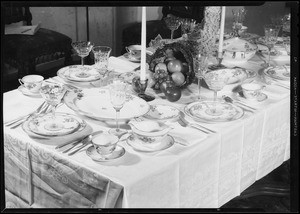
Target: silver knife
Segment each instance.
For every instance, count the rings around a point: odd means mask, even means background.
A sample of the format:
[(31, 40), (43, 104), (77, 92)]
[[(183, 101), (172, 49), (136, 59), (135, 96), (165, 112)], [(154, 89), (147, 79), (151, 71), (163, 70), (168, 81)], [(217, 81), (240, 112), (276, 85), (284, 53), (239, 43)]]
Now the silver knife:
[(103, 132), (102, 130), (98, 131), (97, 131), (83, 138), (81, 142), (83, 145), (82, 145), (72, 152), (68, 154), (69, 156), (74, 154), (76, 153), (88, 144), (91, 140), (94, 135), (99, 134)]

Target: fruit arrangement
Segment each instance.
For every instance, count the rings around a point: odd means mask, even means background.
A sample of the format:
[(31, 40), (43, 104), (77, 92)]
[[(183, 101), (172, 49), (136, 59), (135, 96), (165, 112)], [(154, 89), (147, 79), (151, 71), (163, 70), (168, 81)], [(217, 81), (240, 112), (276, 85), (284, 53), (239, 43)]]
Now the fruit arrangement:
[(176, 87), (183, 88), (188, 85), (192, 83), (195, 76), (193, 70), (193, 60), (191, 52), (186, 47), (184, 43), (174, 42), (176, 43), (166, 44), (162, 48), (158, 48), (151, 58), (149, 64), (149, 69), (154, 73), (153, 76), (154, 82), (153, 88), (156, 90), (160, 90), (160, 86), (163, 82), (168, 81), (173, 81)]

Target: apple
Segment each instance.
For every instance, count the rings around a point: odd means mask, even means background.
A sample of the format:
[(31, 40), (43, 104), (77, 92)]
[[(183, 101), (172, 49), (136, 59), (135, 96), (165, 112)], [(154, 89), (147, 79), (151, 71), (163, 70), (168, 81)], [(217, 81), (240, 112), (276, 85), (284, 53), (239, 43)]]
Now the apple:
[(181, 97), (181, 89), (177, 87), (167, 87), (164, 93), (168, 101), (169, 100), (171, 102), (173, 102), (178, 101)]
[(154, 71), (156, 72), (158, 70), (162, 70), (167, 71), (167, 65), (166, 64), (161, 62), (162, 63), (158, 63), (155, 67)]
[(168, 71), (172, 73), (178, 72), (182, 72), (181, 71), (183, 67), (182, 62), (180, 60), (176, 59), (169, 61), (167, 65)]
[(182, 85), (185, 81), (185, 76), (180, 72), (176, 72), (171, 75), (172, 79), (176, 86), (178, 86)]
[(164, 62), (166, 65), (172, 60), (175, 60), (177, 58), (173, 57), (167, 57)]

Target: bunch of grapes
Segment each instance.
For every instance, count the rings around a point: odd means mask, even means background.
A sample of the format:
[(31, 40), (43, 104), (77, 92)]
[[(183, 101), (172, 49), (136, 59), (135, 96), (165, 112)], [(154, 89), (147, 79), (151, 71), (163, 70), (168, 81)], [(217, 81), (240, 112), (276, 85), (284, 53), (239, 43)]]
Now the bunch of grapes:
[(153, 86), (155, 90), (159, 90), (160, 88), (160, 84), (165, 81), (168, 80), (169, 77), (168, 72), (169, 71), (164, 70), (160, 70), (160, 69), (156, 71), (155, 72), (153, 76), (155, 81), (155, 82), (154, 86)]

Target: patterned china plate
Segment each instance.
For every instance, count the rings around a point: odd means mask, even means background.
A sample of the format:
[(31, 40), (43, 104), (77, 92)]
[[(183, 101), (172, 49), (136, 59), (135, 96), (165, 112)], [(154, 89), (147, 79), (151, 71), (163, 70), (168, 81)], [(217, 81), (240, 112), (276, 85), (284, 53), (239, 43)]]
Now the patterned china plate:
[(121, 157), (125, 154), (125, 149), (121, 146), (117, 145), (115, 150), (109, 155), (107, 155), (103, 156), (98, 153), (94, 147), (95, 146), (91, 146), (86, 150), (86, 154), (93, 160), (97, 162), (106, 162), (111, 161), (117, 159)]
[(58, 69), (57, 75), (63, 79), (68, 81), (83, 82), (89, 82), (99, 80), (99, 79), (104, 76), (98, 72), (93, 66), (86, 65), (85, 64), (83, 68), (81, 65), (72, 65), (60, 69), (59, 71)]
[(150, 107), (150, 111), (146, 114), (144, 116), (145, 118), (153, 120), (158, 120), (163, 121), (170, 120), (174, 120), (178, 119), (180, 111), (176, 108), (168, 105), (151, 105)]
[[(77, 113), (97, 120), (115, 120), (116, 112), (111, 103), (110, 100), (109, 90), (105, 88), (93, 88), (89, 89), (84, 89), (80, 92), (71, 91), (67, 91), (64, 97), (64, 101), (66, 105)], [(134, 118), (142, 116), (148, 112), (150, 108), (149, 104), (144, 100), (134, 95), (128, 94), (127, 93), (127, 97), (123, 107), (120, 111), (119, 121), (124, 121), (132, 119)]]
[(269, 77), (280, 80), (290, 80), (290, 66), (284, 65), (282, 66), (280, 66), (270, 67), (264, 70), (264, 74), (268, 76)]
[(22, 92), (24, 95), (32, 97), (41, 97), (40, 93), (39, 92), (37, 93), (33, 93), (31, 92), (26, 88), (22, 85), (18, 87), (18, 90)]
[(210, 73), (212, 72), (217, 76), (225, 76), (229, 77), (228, 83), (226, 84), (232, 84), (241, 82), (247, 79), (252, 78), (256, 76), (256, 72), (242, 68), (238, 67), (233, 67), (235, 68), (228, 68), (218, 69), (210, 72)]
[(216, 108), (221, 111), (223, 111), (221, 115), (214, 116), (207, 113), (208, 109), (213, 107), (213, 101), (204, 101), (202, 102), (194, 102), (188, 105), (184, 108), (185, 113), (196, 121), (204, 122), (208, 123), (227, 122), (231, 121), (236, 120), (242, 117), (244, 113), (242, 109), (241, 108), (230, 103), (217, 102), (216, 104)]
[(30, 131), (36, 134), (44, 136), (60, 136), (70, 134), (76, 132), (80, 127), (81, 121), (76, 117), (72, 115), (68, 114), (60, 113), (55, 113), (55, 119), (60, 122), (59, 123), (63, 125), (63, 128), (58, 130), (51, 130), (47, 129), (47, 126), (52, 123), (52, 114), (46, 114), (31, 118), (28, 122), (28, 127)]
[(173, 137), (169, 135), (167, 135), (160, 140), (160, 142), (149, 143), (147, 140), (143, 141), (136, 137), (132, 134), (127, 139), (127, 144), (128, 144), (134, 149), (138, 151), (147, 152), (154, 152), (164, 150), (170, 148), (174, 143), (175, 142)]

